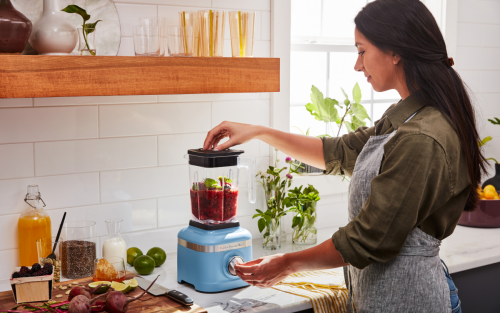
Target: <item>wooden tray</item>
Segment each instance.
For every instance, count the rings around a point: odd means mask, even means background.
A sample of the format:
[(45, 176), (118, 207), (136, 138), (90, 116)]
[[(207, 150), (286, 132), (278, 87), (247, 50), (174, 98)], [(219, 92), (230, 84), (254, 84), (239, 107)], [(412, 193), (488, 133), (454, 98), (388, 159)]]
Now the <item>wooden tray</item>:
[[(195, 304), (193, 306), (189, 307), (176, 302), (165, 296), (155, 297), (147, 293), (140, 299), (130, 303), (128, 310), (128, 312), (153, 313), (151, 312), (172, 313), (180, 312), (187, 313), (206, 313), (207, 310)], [(92, 278), (88, 277), (54, 284), (57, 288), (52, 290), (52, 300), (59, 301), (66, 301), (69, 296), (65, 294), (70, 288), (62, 290), (58, 286), (67, 286), (71, 283), (77, 282), (81, 285), (88, 287), (89, 282), (92, 282)], [(0, 292), (0, 310), (9, 310), (16, 306), (12, 292), (13, 291), (6, 291), (4, 292)], [(130, 297), (133, 297), (140, 294), (143, 290), (139, 286), (136, 289), (125, 294)], [(127, 271), (126, 279), (130, 279), (139, 275), (128, 272)], [(40, 304), (43, 302), (34, 302), (30, 304)], [(56, 295), (64, 295), (60, 298), (56, 298)]]

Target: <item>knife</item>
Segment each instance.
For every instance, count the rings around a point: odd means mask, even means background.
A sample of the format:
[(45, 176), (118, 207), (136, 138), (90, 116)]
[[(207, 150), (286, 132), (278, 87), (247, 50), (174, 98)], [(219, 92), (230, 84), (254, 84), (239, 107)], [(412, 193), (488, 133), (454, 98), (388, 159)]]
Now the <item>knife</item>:
[[(164, 295), (184, 305), (189, 306), (193, 305), (193, 300), (188, 296), (176, 290), (172, 290), (164, 287), (156, 283), (147, 291), (151, 294), (155, 296), (160, 296)], [(145, 290), (150, 286), (152, 282), (141, 277), (134, 277), (138, 281), (139, 287)]]

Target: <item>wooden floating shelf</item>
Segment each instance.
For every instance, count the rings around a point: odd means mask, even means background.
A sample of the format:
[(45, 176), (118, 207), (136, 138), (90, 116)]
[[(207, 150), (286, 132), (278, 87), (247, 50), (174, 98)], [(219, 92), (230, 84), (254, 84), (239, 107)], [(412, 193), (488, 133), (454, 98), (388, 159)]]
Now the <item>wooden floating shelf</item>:
[(280, 92), (280, 58), (215, 58), (147, 57), (87, 56), (34, 56), (28, 55), (16, 56), (0, 55), (0, 98), (62, 97), (83, 96), (138, 95), (223, 93), (276, 92)]

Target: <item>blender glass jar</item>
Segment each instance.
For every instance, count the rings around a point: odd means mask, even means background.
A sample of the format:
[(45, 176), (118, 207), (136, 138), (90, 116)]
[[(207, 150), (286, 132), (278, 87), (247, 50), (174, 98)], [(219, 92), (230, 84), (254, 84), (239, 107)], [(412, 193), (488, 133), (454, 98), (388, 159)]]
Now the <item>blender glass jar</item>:
[(191, 205), (191, 209), (193, 217), (196, 221), (206, 224), (211, 224), (226, 223), (235, 221), (237, 211), (239, 188), (239, 176), (241, 167), (248, 169), (248, 195), (250, 203), (255, 203), (255, 161), (251, 158), (245, 158), (238, 156), (245, 152), (241, 150), (230, 150), (219, 151), (196, 149), (190, 149), (185, 157), (189, 159), (190, 191)]

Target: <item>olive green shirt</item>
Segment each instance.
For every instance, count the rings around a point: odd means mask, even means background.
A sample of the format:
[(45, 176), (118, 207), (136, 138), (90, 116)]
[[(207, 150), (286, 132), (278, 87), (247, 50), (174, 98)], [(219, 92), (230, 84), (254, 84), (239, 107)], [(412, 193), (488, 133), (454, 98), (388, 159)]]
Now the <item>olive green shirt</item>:
[[(374, 262), (387, 262), (398, 256), (409, 234), (415, 227), (440, 240), (452, 234), (464, 209), (470, 190), (465, 157), (457, 135), (449, 120), (434, 107), (422, 105), (411, 96), (390, 107), (380, 120), (376, 121), (374, 127), (360, 127), (355, 131), (341, 137), (323, 138), (324, 156), (327, 174), (342, 174), (351, 175), (358, 156), (370, 136), (388, 134), (397, 129), (397, 133), (384, 145), (384, 155), (379, 175), (372, 179), (369, 196), (359, 214), (344, 227), (340, 228), (331, 238), (345, 262), (361, 269)], [(420, 108), (419, 113), (406, 123), (403, 122)]]

